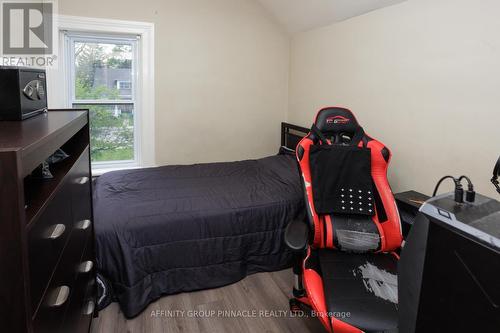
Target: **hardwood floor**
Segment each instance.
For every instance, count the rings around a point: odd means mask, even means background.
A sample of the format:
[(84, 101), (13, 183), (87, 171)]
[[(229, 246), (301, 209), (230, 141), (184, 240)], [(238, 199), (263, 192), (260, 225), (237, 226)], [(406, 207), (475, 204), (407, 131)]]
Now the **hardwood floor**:
[(291, 269), (278, 272), (254, 274), (237, 283), (221, 288), (175, 295), (164, 297), (151, 304), (138, 317), (127, 321), (121, 312), (117, 303), (112, 304), (99, 313), (99, 317), (95, 318), (92, 326), (91, 333), (185, 333), (197, 332), (218, 333), (222, 332), (235, 333), (248, 333), (319, 332), (325, 332), (317, 318), (307, 318), (291, 317), (289, 313), (288, 299), (292, 288), (292, 276)]

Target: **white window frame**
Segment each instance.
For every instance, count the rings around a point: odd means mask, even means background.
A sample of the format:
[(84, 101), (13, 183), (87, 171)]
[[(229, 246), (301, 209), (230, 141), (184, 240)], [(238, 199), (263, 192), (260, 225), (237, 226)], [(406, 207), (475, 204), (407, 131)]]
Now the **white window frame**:
[[(61, 15), (55, 18), (55, 24), (58, 30), (59, 40), (59, 56), (58, 67), (47, 69), (49, 108), (72, 108), (72, 88), (68, 90), (68, 83), (72, 73), (68, 73), (68, 61), (72, 61), (70, 56), (64, 52), (69, 49), (65, 32), (102, 35), (110, 37), (114, 36), (133, 35), (137, 36), (137, 58), (139, 59), (137, 69), (137, 81), (135, 105), (139, 111), (134, 123), (137, 139), (136, 161), (133, 165), (129, 163), (97, 163), (92, 166), (93, 175), (98, 175), (111, 170), (155, 166), (155, 120), (154, 112), (155, 108), (154, 69), (154, 23), (127, 21)], [(125, 99), (124, 103), (131, 103)]]

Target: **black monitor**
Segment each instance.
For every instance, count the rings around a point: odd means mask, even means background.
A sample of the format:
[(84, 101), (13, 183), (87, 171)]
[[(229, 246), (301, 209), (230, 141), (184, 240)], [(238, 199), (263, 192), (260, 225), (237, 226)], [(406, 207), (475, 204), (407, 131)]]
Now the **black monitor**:
[(500, 332), (500, 202), (478, 194), (475, 203), (455, 204), (453, 192), (429, 199), (422, 207), (406, 241), (399, 264), (398, 282), (399, 294), (399, 332)]

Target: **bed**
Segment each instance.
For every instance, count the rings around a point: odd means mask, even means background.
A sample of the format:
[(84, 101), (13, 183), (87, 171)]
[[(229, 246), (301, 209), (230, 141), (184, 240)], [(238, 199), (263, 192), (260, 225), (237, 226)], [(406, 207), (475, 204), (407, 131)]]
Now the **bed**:
[(282, 123), (282, 147), (277, 155), (259, 159), (233, 162), (161, 167), (109, 172), (96, 179), (94, 186), (94, 211), (97, 263), (98, 273), (107, 280), (114, 300), (118, 301), (125, 316), (130, 318), (139, 314), (150, 303), (164, 295), (217, 287), (233, 283), (252, 273), (279, 270), (291, 266), (292, 253), (283, 245), (283, 230), (291, 220), (304, 218), (305, 210), (297, 166), (292, 149), (307, 130), (298, 126)]

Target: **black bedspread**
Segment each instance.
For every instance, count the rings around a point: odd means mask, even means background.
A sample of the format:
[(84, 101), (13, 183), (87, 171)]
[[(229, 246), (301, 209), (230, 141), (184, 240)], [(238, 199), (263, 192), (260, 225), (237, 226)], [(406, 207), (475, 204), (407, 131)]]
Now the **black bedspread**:
[(96, 180), (94, 194), (94, 210), (98, 269), (113, 284), (114, 294), (127, 318), (136, 316), (151, 302), (163, 295), (221, 286), (237, 281), (254, 272), (278, 270), (290, 266), (291, 254), (283, 244), (283, 231), (290, 220), (304, 217), (302, 193), (296, 162), (291, 155), (278, 155), (257, 160), (184, 166), (173, 166), (112, 172), (103, 175)]

